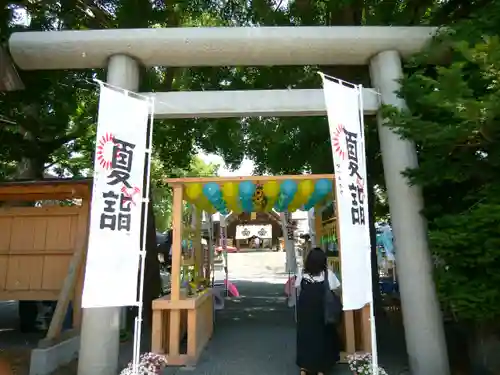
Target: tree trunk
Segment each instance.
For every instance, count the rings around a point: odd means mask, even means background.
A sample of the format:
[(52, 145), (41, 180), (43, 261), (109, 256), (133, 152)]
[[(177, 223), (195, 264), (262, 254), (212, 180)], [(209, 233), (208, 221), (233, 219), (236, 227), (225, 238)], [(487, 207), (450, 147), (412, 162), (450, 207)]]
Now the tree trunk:
[(40, 160), (46, 160), (43, 158), (39, 158), (35, 159), (29, 158), (23, 158), (17, 166), (15, 174), (13, 177), (16, 179), (31, 180), (39, 180), (43, 179), (44, 175), (45, 165), (44, 167), (45, 162)]

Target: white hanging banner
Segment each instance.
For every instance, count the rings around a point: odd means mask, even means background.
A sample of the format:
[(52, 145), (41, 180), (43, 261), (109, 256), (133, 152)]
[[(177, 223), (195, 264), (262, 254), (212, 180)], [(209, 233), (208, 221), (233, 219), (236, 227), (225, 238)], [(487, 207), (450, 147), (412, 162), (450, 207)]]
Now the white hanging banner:
[(307, 214), (308, 214), (307, 218), (308, 222), (310, 237), (311, 244), (311, 248), (314, 248), (318, 246), (318, 243), (316, 235), (315, 224), (315, 211), (313, 207), (312, 209), (308, 210)]
[(265, 239), (269, 239), (272, 238), (272, 225), (240, 225), (236, 226), (236, 230), (235, 239), (246, 239), (254, 236)]
[[(214, 245), (213, 236), (214, 238), (213, 230), (213, 226), (212, 215), (207, 212), (205, 212), (206, 219), (206, 223), (208, 228), (208, 256), (210, 267), (213, 268), (214, 249)], [(207, 275), (208, 279), (210, 275)]]
[(335, 170), (336, 192), (338, 203), (338, 216), (340, 231), (341, 266), (343, 303), (345, 311), (359, 309), (368, 303), (372, 302), (370, 239), (368, 217), (365, 146), (364, 141), (364, 132), (361, 122), (362, 108), (360, 104), (361, 86), (349, 87), (323, 77), (323, 84)]
[(220, 214), (219, 225), (219, 245), (225, 252), (227, 249), (227, 230), (226, 219), (224, 215)]
[(88, 248), (82, 302), (83, 308), (138, 305), (138, 274), (140, 262), (141, 236), (142, 229), (141, 220), (145, 162), (147, 149), (149, 112), (151, 105), (147, 98), (138, 98), (125, 91), (101, 85), (96, 143)]
[(281, 212), (280, 214), (282, 229), (284, 237), (286, 257), (286, 271), (295, 274), (297, 271), (297, 263), (296, 259), (295, 248), (294, 229), (291, 218), (291, 214), (288, 212)]

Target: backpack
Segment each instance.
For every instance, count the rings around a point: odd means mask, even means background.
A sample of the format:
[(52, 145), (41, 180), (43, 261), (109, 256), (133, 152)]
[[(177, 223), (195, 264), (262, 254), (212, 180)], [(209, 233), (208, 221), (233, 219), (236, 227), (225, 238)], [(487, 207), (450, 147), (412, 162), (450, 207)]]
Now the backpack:
[(325, 325), (329, 325), (333, 324), (337, 325), (341, 323), (342, 319), (343, 307), (341, 299), (335, 292), (331, 290), (329, 285), (328, 278), (328, 270), (325, 270), (325, 275), (323, 283), (324, 287), (324, 320)]

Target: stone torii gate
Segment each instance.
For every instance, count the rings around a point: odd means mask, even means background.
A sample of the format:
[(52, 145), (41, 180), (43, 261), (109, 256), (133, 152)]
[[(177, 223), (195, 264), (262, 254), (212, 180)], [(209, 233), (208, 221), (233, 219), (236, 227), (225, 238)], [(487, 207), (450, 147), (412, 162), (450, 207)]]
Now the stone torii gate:
[[(403, 109), (406, 103), (395, 94), (399, 87), (397, 80), (402, 76), (401, 59), (421, 50), (435, 30), (431, 28), (419, 27), (244, 27), (240, 28), (191, 28), (129, 29), (14, 33), (9, 40), (9, 47), (12, 58), (19, 68), (26, 70), (108, 68), (107, 79), (110, 84), (134, 91), (139, 88), (139, 65), (184, 67), (201, 66), (337, 65), (369, 65), (373, 87), (380, 92), (380, 97), (368, 88), (363, 92), (364, 114), (376, 114), (380, 101)], [(417, 157), (414, 144), (401, 138), (383, 125), (380, 117), (378, 124), (384, 171), (397, 250), (397, 260), (407, 347), (412, 375), (449, 375), (448, 362), (441, 314), (432, 277), (432, 264), (427, 242), (425, 221), (420, 213), (423, 207), (422, 193), (418, 187), (409, 185), (401, 173), (404, 169), (417, 167)], [(312, 90), (282, 90), (171, 92), (153, 94), (158, 98), (155, 110), (156, 118), (235, 117), (252, 116), (307, 116), (326, 115), (322, 89)], [(118, 359), (120, 308), (101, 308), (97, 309), (85, 309), (82, 323), (79, 375), (116, 375)]]

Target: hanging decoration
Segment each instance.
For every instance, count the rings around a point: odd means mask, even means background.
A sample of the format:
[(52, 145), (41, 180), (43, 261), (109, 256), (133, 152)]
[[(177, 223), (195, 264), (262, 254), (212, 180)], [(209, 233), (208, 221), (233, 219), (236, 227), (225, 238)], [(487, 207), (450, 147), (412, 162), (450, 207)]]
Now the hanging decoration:
[(280, 187), (280, 191), (277, 202), (275, 204), (275, 209), (279, 212), (283, 212), (287, 210), (289, 205), (293, 200), (298, 188), (297, 183), (293, 180), (286, 180), (281, 183)]
[(242, 181), (239, 185), (239, 191), (240, 203), (243, 211), (249, 213), (254, 211), (253, 204), (253, 198), (256, 188), (255, 184), (251, 181)]
[(264, 211), (267, 204), (267, 199), (265, 195), (263, 185), (261, 184), (257, 184), (256, 187), (253, 197), (253, 204), (256, 211), (262, 212)]
[(238, 194), (238, 184), (231, 182), (222, 184), (221, 188), (222, 192), (223, 198), (226, 203), (227, 208), (237, 214), (241, 213), (242, 211), (241, 207), (239, 203)]
[(333, 184), (331, 180), (327, 179), (321, 179), (316, 181), (313, 192), (310, 197), (307, 203), (304, 207), (305, 210), (309, 210), (326, 197), (333, 189)]
[(210, 182), (203, 186), (203, 192), (206, 197), (210, 203), (214, 206), (217, 211), (224, 215), (226, 215), (229, 213), (227, 209), (226, 204), (222, 196), (222, 192), (218, 184), (214, 182)]
[(195, 183), (189, 183), (185, 185), (185, 200), (189, 203), (210, 214), (217, 212), (227, 215), (231, 211), (237, 214), (244, 212), (248, 213), (259, 212), (268, 212), (274, 209), (279, 212), (293, 212), (300, 209), (308, 210), (315, 206), (333, 198), (333, 181), (329, 179), (321, 179), (317, 180), (309, 179), (299, 181), (288, 179), (290, 180), (257, 182), (248, 180), (239, 182), (227, 182), (223, 183), (211, 182), (205, 184)]
[(193, 183), (194, 184), (188, 184), (185, 189), (185, 194), (188, 201), (192, 203), (197, 201), (203, 193), (201, 184), (197, 184)]
[(275, 181), (268, 181), (263, 184), (263, 192), (266, 198), (266, 205), (264, 211), (271, 211), (278, 197), (280, 190), (280, 185)]
[(304, 180), (299, 182), (298, 186), (297, 191), (294, 198), (290, 204), (288, 210), (289, 212), (293, 212), (300, 208), (308, 202), (310, 196), (314, 190), (314, 183), (310, 180)]
[(202, 184), (196, 183), (186, 184), (185, 190), (186, 200), (190, 203), (211, 214), (215, 213), (217, 211), (214, 207), (203, 193), (203, 188)]

